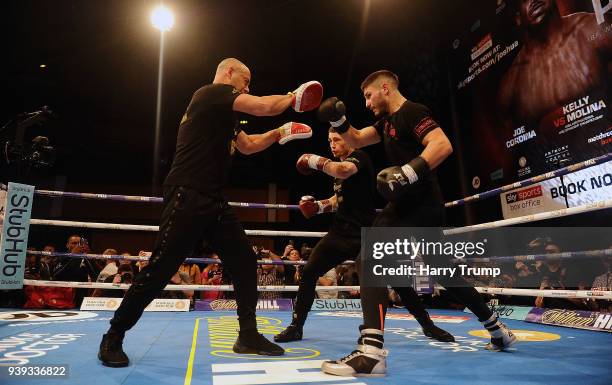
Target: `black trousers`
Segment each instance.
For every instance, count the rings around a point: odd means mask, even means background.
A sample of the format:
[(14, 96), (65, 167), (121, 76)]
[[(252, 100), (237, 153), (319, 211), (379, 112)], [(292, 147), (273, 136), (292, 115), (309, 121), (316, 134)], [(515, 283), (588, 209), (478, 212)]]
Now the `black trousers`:
[[(317, 244), (312, 251), (307, 263), (302, 271), (301, 279), (295, 305), (294, 316), (294, 322), (303, 325), (312, 306), (314, 300), (318, 278), (322, 276), (332, 268), (347, 260), (354, 260), (359, 254), (361, 246), (361, 237), (359, 232), (339, 234), (332, 229)], [(403, 303), (414, 317), (421, 322), (429, 322), (429, 316), (420, 299), (412, 287), (394, 288), (400, 296)], [(385, 288), (385, 301), (387, 292)]]
[(159, 295), (185, 259), (190, 256), (199, 240), (204, 240), (217, 252), (223, 262), (225, 268), (232, 276), (238, 308), (237, 312), (241, 330), (256, 329), (256, 316), (255, 312), (258, 295), (257, 290), (256, 257), (242, 226), (234, 212), (221, 196), (206, 195), (190, 188), (179, 186), (169, 186), (164, 189), (164, 204), (160, 222), (160, 227), (149, 264), (137, 275), (110, 323), (115, 331), (124, 332), (133, 327), (141, 316), (146, 306)]
[[(439, 227), (445, 224), (444, 206), (404, 205), (391, 202), (377, 216), (372, 227)], [(461, 276), (442, 279), (438, 282), (453, 296), (468, 307), (481, 321), (488, 319), (493, 314), (478, 292)], [(364, 287), (362, 278), (361, 295), (362, 305), (365, 327), (383, 330), (388, 300), (386, 287)], [(448, 258), (427, 256), (423, 261), (433, 267), (451, 266), (452, 262)], [(407, 288), (396, 288), (401, 298), (408, 293), (402, 293)]]

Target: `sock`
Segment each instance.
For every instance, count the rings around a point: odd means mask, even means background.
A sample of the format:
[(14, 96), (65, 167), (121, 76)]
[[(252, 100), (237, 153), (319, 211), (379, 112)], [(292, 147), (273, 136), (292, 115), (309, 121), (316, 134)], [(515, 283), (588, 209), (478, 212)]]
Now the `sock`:
[(381, 349), (383, 348), (384, 341), (383, 332), (377, 329), (362, 329), (360, 338), (358, 340), (358, 345), (369, 345)]
[(499, 322), (498, 318), (494, 313), (491, 317), (484, 321), (482, 321), (483, 324), (490, 334), (492, 338), (503, 338), (504, 334), (501, 328), (502, 324)]

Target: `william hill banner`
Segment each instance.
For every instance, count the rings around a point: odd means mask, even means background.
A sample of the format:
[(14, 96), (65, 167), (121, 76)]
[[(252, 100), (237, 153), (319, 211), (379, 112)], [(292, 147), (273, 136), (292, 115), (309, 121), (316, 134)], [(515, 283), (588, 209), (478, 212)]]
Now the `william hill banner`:
[[(237, 304), (235, 300), (227, 299), (220, 299), (216, 300), (201, 300), (195, 302), (195, 311), (233, 311), (237, 310)], [(277, 311), (292, 311), (292, 300), (280, 298), (278, 299), (259, 299), (256, 310)]]
[(526, 317), (525, 321), (543, 324), (599, 331), (612, 332), (612, 314), (587, 311), (557, 309), (533, 308)]

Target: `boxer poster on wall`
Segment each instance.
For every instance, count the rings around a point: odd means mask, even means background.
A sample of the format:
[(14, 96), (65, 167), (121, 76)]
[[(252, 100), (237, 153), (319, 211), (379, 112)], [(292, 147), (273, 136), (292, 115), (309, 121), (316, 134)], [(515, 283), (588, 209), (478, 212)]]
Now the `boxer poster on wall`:
[(458, 32), (449, 49), (449, 64), (467, 171), (463, 178), (481, 177), (480, 191), (496, 187), (607, 153), (612, 150), (612, 115), (609, 96), (612, 67), (612, 3), (598, 0), (497, 0), (489, 2), (489, 7), (475, 12), (473, 24)]

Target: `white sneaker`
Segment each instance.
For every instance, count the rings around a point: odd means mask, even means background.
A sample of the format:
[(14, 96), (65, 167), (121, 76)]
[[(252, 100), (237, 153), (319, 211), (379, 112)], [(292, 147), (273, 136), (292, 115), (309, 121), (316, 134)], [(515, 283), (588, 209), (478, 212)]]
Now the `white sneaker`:
[(493, 351), (500, 351), (505, 350), (515, 343), (517, 342), (517, 338), (508, 327), (499, 321), (495, 315), (488, 320), (483, 323), (485, 327), (491, 335), (491, 342), (486, 345), (485, 349)]
[(325, 361), (321, 368), (323, 372), (330, 374), (341, 376), (370, 377), (383, 377), (386, 373), (386, 358), (389, 352), (384, 349), (380, 349), (370, 345), (358, 345), (357, 349), (342, 359), (334, 361)]

